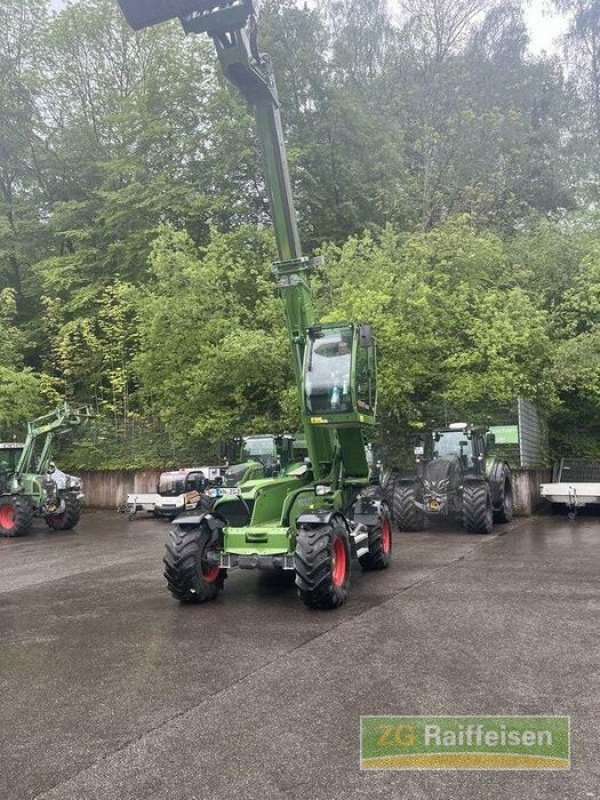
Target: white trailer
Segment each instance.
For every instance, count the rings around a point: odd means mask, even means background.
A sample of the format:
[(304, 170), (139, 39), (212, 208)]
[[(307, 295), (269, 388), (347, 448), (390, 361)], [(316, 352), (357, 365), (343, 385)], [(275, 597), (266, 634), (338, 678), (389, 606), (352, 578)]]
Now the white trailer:
[(590, 504), (600, 504), (600, 463), (587, 462), (582, 459), (568, 459), (562, 458), (554, 468), (552, 482), (547, 484), (541, 484), (541, 495), (552, 503), (566, 505), (573, 516), (578, 509)]
[(141, 512), (151, 514), (157, 517), (172, 519), (185, 511), (194, 510), (199, 506), (203, 494), (208, 487), (220, 478), (224, 468), (207, 466), (193, 468), (184, 468), (179, 470), (163, 472), (160, 476), (159, 481), (158, 491), (153, 493), (128, 493), (126, 505), (124, 509), (131, 519)]

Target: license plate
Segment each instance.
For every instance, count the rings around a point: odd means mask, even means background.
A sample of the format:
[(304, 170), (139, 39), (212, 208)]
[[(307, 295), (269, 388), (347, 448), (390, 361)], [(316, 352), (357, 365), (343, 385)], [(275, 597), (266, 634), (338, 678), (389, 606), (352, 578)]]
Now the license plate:
[(240, 495), (242, 490), (238, 487), (221, 487), (217, 490), (220, 495)]

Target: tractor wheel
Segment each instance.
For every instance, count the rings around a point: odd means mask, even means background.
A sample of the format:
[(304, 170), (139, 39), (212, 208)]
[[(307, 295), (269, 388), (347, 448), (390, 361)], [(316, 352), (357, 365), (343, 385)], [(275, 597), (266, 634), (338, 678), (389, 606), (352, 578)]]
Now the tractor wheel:
[(343, 522), (334, 519), (331, 523), (306, 527), (300, 527), (297, 533), (295, 556), (296, 584), (300, 598), (308, 607), (322, 609), (334, 608), (342, 605), (347, 596), (350, 577), (350, 549), (347, 530)]
[(387, 568), (391, 562), (392, 550), (392, 528), (391, 515), (387, 505), (382, 505), (382, 514), (378, 525), (368, 527), (368, 544), (369, 552), (359, 557), (359, 562), (363, 570), (368, 571), (381, 570)]
[(465, 482), (463, 490), (463, 519), (466, 530), (470, 533), (483, 534), (487, 534), (491, 533), (493, 524), (493, 515), (490, 488), (487, 483)]
[(78, 524), (81, 514), (81, 503), (74, 495), (67, 493), (62, 496), (60, 500), (64, 501), (65, 507), (61, 513), (51, 514), (46, 517), (46, 523), (49, 528), (54, 531), (65, 530), (71, 530)]
[(382, 499), (383, 495), (383, 490), (380, 484), (370, 484), (361, 490), (360, 494), (365, 497), (369, 497), (375, 499)]
[(164, 576), (167, 581), (167, 588), (180, 603), (200, 603), (215, 599), (223, 587), (226, 571), (215, 565), (207, 563), (205, 559), (207, 551), (211, 548), (211, 533), (206, 523), (195, 527), (187, 525), (183, 526), (175, 524), (170, 529), (164, 560), (165, 567)]
[(21, 536), (27, 533), (31, 527), (34, 514), (32, 505), (26, 497), (16, 495), (14, 496), (6, 496), (0, 498), (0, 535), (7, 537), (14, 537)]
[(506, 477), (503, 488), (500, 508), (494, 512), (493, 518), (494, 522), (503, 523), (510, 523), (513, 517), (513, 499), (512, 484), (510, 478)]
[(424, 525), (424, 512), (416, 506), (415, 502), (419, 499), (419, 493), (416, 483), (409, 484), (396, 481), (393, 486), (392, 503), (393, 519), (399, 531), (418, 531), (423, 529)]
[(395, 486), (396, 482), (395, 479), (388, 479), (382, 488), (383, 499), (385, 500), (391, 510), (393, 507), (393, 499)]

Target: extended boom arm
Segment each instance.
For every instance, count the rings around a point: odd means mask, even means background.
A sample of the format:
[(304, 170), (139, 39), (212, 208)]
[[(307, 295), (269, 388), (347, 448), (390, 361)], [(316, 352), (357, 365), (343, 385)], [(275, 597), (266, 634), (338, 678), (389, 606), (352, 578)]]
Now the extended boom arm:
[[(304, 388), (305, 353), (307, 345), (307, 332), (315, 329), (313, 305), (308, 279), (313, 262), (302, 255), (291, 188), (277, 93), (268, 57), (258, 52), (256, 40), (256, 20), (252, 0), (118, 0), (123, 12), (132, 27), (140, 29), (178, 16), (187, 33), (207, 33), (213, 40), (224, 74), (238, 89), (247, 101), (255, 117), (265, 168), (265, 174), (279, 257), (272, 269), (284, 306), (296, 380), (303, 416), (306, 440), (315, 480), (329, 479), (337, 487), (345, 468), (351, 478), (366, 480), (368, 469), (362, 441), (361, 427), (375, 422), (374, 343), (366, 345), (373, 352), (364, 363), (363, 380), (369, 383), (370, 405), (359, 398), (359, 388), (352, 388), (352, 412), (343, 419), (333, 405), (328, 417), (315, 415), (307, 406)], [(348, 324), (345, 336), (352, 350), (353, 363), (358, 362), (364, 348), (356, 329)], [(333, 350), (337, 334), (330, 336), (330, 346), (324, 338), (317, 349)], [(332, 387), (331, 392), (342, 392), (349, 381), (341, 381), (339, 387)]]

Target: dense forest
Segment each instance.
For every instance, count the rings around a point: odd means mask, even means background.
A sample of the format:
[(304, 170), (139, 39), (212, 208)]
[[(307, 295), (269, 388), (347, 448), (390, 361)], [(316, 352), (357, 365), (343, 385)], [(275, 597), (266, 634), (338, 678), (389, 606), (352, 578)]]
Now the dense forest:
[[(495, 0), (328, 0), (302, 8), (291, 0), (266, 0), (260, 7), (260, 48), (271, 55), (278, 83), (304, 251), (325, 256), (313, 282), (318, 313), (323, 321), (347, 318), (372, 322), (378, 339), (380, 421), (387, 438), (401, 435), (415, 419), (450, 413), (479, 417), (523, 394), (548, 414), (555, 449), (600, 452), (600, 0), (554, 0), (570, 24), (557, 54), (531, 56), (520, 3)], [(25, 421), (66, 398), (94, 406), (100, 417), (62, 456), (69, 467), (154, 466), (214, 456), (219, 442), (234, 434), (295, 429), (298, 413), (281, 310), (270, 273), (274, 245), (258, 147), (249, 110), (220, 76), (209, 39), (185, 36), (176, 22), (133, 33), (113, 0), (75, 0), (57, 13), (46, 0), (1, 0), (0, 33), (0, 438), (17, 434)]]

